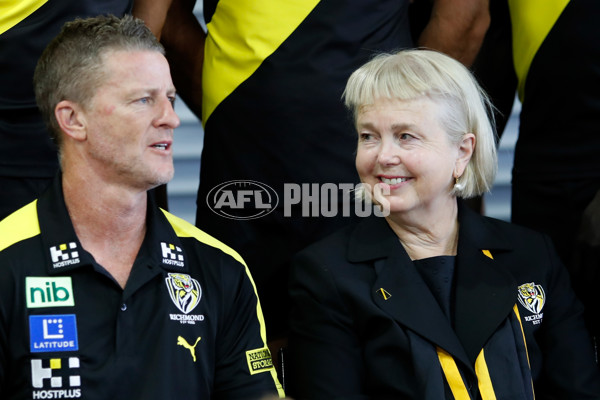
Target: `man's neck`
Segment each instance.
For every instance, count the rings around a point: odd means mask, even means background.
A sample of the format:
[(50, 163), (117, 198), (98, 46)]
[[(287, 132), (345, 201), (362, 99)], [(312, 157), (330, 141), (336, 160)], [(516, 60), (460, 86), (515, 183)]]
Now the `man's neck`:
[(92, 183), (88, 180), (70, 176), (63, 176), (63, 189), (65, 201), (75, 232), (83, 248), (91, 254), (97, 262), (109, 272), (122, 288), (124, 288), (146, 233), (147, 193), (142, 191), (135, 191), (114, 185), (113, 186), (100, 183)]

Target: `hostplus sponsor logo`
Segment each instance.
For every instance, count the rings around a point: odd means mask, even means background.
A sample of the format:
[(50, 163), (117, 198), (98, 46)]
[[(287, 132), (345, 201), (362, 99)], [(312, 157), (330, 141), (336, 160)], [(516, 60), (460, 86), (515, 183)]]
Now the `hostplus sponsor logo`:
[(34, 353), (45, 352), (74, 351), (78, 350), (78, 342), (76, 317), (73, 313), (66, 315), (29, 315), (30, 337), (30, 350)]
[(59, 268), (71, 265), (78, 264), (80, 261), (76, 242), (70, 242), (68, 243), (64, 243), (57, 246), (53, 246), (49, 249), (54, 269), (55, 268)]
[(65, 399), (82, 398), (81, 391), (80, 362), (79, 357), (70, 357), (66, 358), (38, 359), (31, 359), (31, 371), (33, 392), (32, 393), (32, 399)]
[(162, 257), (163, 257), (162, 261), (164, 264), (177, 266), (178, 267), (184, 267), (184, 259), (183, 252), (181, 248), (172, 244), (164, 243), (166, 242), (161, 242)]
[(28, 308), (57, 307), (70, 306), (74, 306), (74, 300), (71, 277), (26, 277), (25, 284), (26, 300)]
[(194, 325), (196, 322), (204, 320), (204, 315), (190, 314), (198, 305), (202, 296), (202, 290), (198, 281), (187, 274), (169, 273), (165, 281), (170, 298), (176, 307), (185, 314), (169, 314), (171, 320), (180, 322), (182, 324), (189, 324)]
[[(384, 217), (389, 215), (389, 203), (385, 196), (389, 194), (389, 185), (376, 185), (373, 189), (369, 185), (345, 183), (338, 184), (330, 183), (319, 184), (313, 183), (284, 183), (283, 188), (283, 197), (280, 209), (284, 217), (351, 217), (355, 216), (366, 217), (373, 215)], [(261, 218), (271, 213), (279, 206), (280, 200), (277, 192), (271, 187), (263, 183), (251, 180), (238, 180), (223, 183), (212, 188), (205, 199), (209, 208), (218, 215), (228, 219), (245, 220)]]

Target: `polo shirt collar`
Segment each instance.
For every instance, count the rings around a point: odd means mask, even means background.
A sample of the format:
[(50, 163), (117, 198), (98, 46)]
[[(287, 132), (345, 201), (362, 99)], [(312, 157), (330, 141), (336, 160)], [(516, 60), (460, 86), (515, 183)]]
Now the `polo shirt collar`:
[(47, 270), (49, 274), (60, 274), (77, 268), (86, 265), (93, 265), (93, 259), (90, 254), (84, 251), (76, 235), (65, 204), (62, 189), (62, 174), (58, 173), (55, 177), (51, 185), (40, 197), (37, 204), (38, 217), (44, 254), (45, 254)]
[(165, 215), (163, 210), (158, 207), (153, 197), (148, 195), (147, 229), (146, 236), (142, 249), (146, 250), (153, 261), (153, 265), (159, 265), (164, 269), (168, 271), (185, 272), (189, 271), (189, 260), (179, 238)]
[[(92, 266), (96, 264), (91, 254), (83, 249), (77, 237), (65, 204), (62, 187), (62, 175), (59, 171), (48, 189), (39, 198), (37, 207), (42, 243), (46, 260), (48, 274), (61, 274), (83, 266)], [(164, 214), (157, 206), (152, 196), (148, 195), (147, 229), (146, 236), (136, 259), (136, 263), (142, 258), (146, 258), (151, 265), (156, 265), (168, 271), (185, 272), (189, 271), (187, 258), (180, 241)]]

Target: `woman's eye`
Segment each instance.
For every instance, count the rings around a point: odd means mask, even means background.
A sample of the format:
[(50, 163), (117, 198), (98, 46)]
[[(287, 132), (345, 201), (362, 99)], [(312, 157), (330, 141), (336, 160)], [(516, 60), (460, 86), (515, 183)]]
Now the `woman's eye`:
[(360, 141), (368, 141), (372, 139), (373, 137), (373, 135), (368, 133), (361, 133), (360, 136)]

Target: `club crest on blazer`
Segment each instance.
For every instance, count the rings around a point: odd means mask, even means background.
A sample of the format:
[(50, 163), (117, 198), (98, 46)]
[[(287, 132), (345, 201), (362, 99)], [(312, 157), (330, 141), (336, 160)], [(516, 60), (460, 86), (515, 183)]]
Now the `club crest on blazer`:
[(518, 287), (518, 299), (522, 306), (526, 308), (529, 311), (535, 314), (540, 314), (544, 306), (546, 298), (544, 290), (542, 286), (533, 282), (523, 284)]

